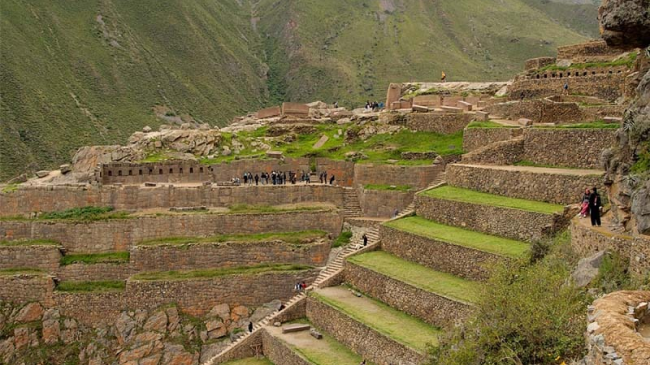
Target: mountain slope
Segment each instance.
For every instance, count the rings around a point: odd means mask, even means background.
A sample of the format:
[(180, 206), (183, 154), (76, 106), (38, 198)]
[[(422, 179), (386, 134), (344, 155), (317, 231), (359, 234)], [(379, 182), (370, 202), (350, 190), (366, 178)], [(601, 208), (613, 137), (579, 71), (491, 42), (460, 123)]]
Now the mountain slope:
[(3, 0), (0, 6), (0, 181), (23, 171), (50, 168), (69, 159), (72, 152), (81, 145), (122, 143), (134, 131), (146, 125), (154, 127), (172, 118), (223, 125), (236, 115), (282, 101), (338, 100), (345, 106), (356, 106), (367, 98), (381, 99), (389, 82), (438, 79), (443, 69), (451, 80), (507, 79), (520, 70), (523, 59), (555, 53), (555, 46), (584, 40), (583, 12), (567, 27), (567, 19), (551, 15), (562, 5), (568, 18), (576, 5), (571, 4), (531, 5), (533, 0), (199, 0), (88, 0), (84, 1)]

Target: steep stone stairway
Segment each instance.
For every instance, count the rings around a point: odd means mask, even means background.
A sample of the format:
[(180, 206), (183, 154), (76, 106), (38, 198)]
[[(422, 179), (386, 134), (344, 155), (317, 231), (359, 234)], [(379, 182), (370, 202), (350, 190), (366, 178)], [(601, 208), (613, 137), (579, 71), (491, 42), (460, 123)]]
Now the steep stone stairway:
[(344, 190), (344, 200), (343, 213), (344, 217), (348, 218), (353, 217), (360, 217), (362, 214), (362, 212), (357, 192), (355, 188), (345, 187)]

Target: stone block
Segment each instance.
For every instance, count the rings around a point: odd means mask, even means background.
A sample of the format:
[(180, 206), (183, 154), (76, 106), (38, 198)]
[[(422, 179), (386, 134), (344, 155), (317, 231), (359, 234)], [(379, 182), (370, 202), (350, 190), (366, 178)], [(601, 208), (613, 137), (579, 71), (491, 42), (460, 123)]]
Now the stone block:
[(395, 83), (391, 83), (388, 88), (387, 93), (386, 103), (385, 105), (392, 109), (393, 103), (398, 101), (401, 96), (401, 89), (400, 85)]
[(413, 104), (429, 107), (437, 107), (441, 105), (441, 97), (438, 95), (421, 95), (413, 98)]
[(310, 335), (315, 338), (320, 340), (321, 339), (323, 338), (323, 335), (319, 332), (312, 328), (310, 331)]
[(623, 118), (619, 117), (611, 117), (607, 116), (609, 117), (604, 117), (603, 120), (606, 123), (614, 123), (619, 124), (621, 123)]
[(441, 108), (445, 113), (454, 114), (459, 114), (463, 112), (463, 109), (457, 107), (445, 106), (441, 106)]
[(489, 113), (487, 112), (481, 111), (477, 111), (475, 120), (478, 121), (488, 121), (489, 119)]
[(157, 185), (156, 183), (152, 182), (145, 182), (144, 185), (146, 187), (156, 187)]
[(304, 104), (296, 103), (284, 102), (282, 105), (282, 115), (288, 116), (301, 117), (308, 117), (310, 109), (308, 105)]
[(268, 157), (276, 159), (282, 159), (283, 155), (281, 151), (272, 151), (270, 150), (266, 152), (267, 157)]
[(321, 148), (329, 139), (330, 138), (326, 135), (323, 135), (313, 146), (312, 148), (315, 149)]
[(286, 325), (282, 327), (282, 333), (286, 333), (299, 332), (303, 331), (310, 330), (311, 326), (307, 324), (300, 324), (296, 323), (298, 324), (292, 324)]
[(262, 119), (280, 116), (282, 112), (280, 106), (275, 106), (267, 108), (257, 111), (256, 116), (258, 119)]
[(43, 178), (49, 175), (50, 173), (50, 171), (48, 170), (41, 170), (36, 172), (36, 176), (39, 178)]
[(425, 106), (417, 105), (414, 104), (412, 107), (412, 110), (415, 112), (429, 112), (430, 110), (431, 109)]
[(69, 164), (64, 164), (60, 166), (60, 168), (61, 174), (65, 174), (64, 175), (70, 172), (71, 172), (71, 165)]
[(517, 121), (519, 125), (524, 126), (531, 126), (533, 125), (533, 121), (529, 119), (525, 118), (521, 118)]
[(471, 103), (464, 101), (458, 101), (458, 107), (462, 109), (464, 111), (472, 111), (472, 109), (473, 105)]

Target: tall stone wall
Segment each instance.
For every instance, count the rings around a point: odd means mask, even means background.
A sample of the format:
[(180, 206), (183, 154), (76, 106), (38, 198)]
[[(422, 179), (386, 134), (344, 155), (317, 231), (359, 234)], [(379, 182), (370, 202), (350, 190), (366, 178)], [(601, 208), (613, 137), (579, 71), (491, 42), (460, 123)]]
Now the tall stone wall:
[(406, 166), (394, 165), (372, 164), (357, 164), (354, 168), (355, 184), (362, 186), (368, 184), (407, 185), (417, 189), (423, 189), (438, 178), (440, 173), (444, 172), (444, 164), (436, 164), (420, 166)]
[(59, 246), (0, 246), (0, 270), (12, 268), (25, 268), (36, 269), (51, 272), (58, 268), (61, 255), (59, 250)]
[(470, 305), (426, 291), (361, 266), (349, 262), (345, 263), (345, 281), (370, 296), (399, 310), (421, 319), (434, 326), (451, 328), (469, 315), (472, 309)]
[(263, 204), (274, 205), (318, 202), (329, 203), (343, 207), (343, 189), (333, 186), (316, 184), (308, 185), (217, 187), (196, 186), (192, 187), (174, 187), (164, 186), (152, 187), (130, 186), (105, 186), (101, 187), (87, 186), (22, 187), (11, 193), (0, 193), (0, 217), (8, 217), (29, 214), (33, 212), (48, 212), (88, 206), (110, 206), (118, 210), (139, 210), (155, 208), (188, 207), (196, 206), (219, 207), (227, 207), (234, 204), (247, 204), (254, 205)]
[(542, 77), (539, 79), (521, 79), (514, 82), (509, 88), (510, 96), (511, 100), (518, 100), (522, 98), (538, 98), (562, 94), (565, 83), (569, 83), (569, 92), (598, 97), (610, 101), (614, 101), (625, 93), (625, 73), (601, 73), (601, 74), (570, 78), (562, 77)]
[(581, 107), (578, 103), (572, 102), (560, 102), (543, 99), (538, 100), (518, 100), (490, 105), (487, 109), (491, 115), (497, 115), (503, 118), (514, 120), (522, 118), (530, 119), (535, 123), (544, 123), (569, 124), (583, 122), (589, 122), (607, 117), (620, 117), (623, 113), (622, 107), (617, 105), (597, 105), (586, 107)]
[(527, 128), (524, 132), (525, 145), (523, 159), (537, 164), (548, 165), (598, 169), (602, 168), (600, 159), (602, 151), (614, 145), (616, 140), (616, 129), (564, 129), (542, 128)]
[(495, 142), (510, 140), (523, 134), (523, 128), (465, 128), (463, 136), (463, 150), (466, 152), (470, 152)]
[(135, 164), (133, 163), (118, 163), (104, 164), (100, 166), (100, 179), (103, 184), (113, 184), (117, 183), (128, 184), (141, 184), (145, 182), (186, 183), (195, 183), (207, 181), (212, 181), (212, 176), (211, 167), (192, 161), (186, 161), (176, 160), (168, 162)]
[(552, 215), (507, 208), (440, 199), (417, 194), (415, 198), (416, 211), (418, 216), (444, 224), (456, 226), (491, 234), (519, 240), (530, 241), (536, 240), (565, 228), (568, 223), (562, 215)]
[(78, 263), (61, 266), (54, 271), (57, 278), (63, 281), (86, 281), (125, 280), (135, 272), (130, 263), (94, 263), (92, 264)]
[(383, 250), (401, 258), (426, 266), (432, 269), (472, 280), (486, 280), (489, 274), (488, 266), (492, 263), (506, 258), (494, 254), (421, 236), (382, 225), (379, 230)]
[(360, 354), (364, 358), (378, 365), (387, 365), (404, 363), (421, 364), (426, 360), (426, 356), (385, 336), (373, 329), (355, 320), (332, 307), (313, 298), (307, 298), (307, 317), (314, 325), (330, 334), (336, 339), (356, 353)]
[(349, 187), (354, 185), (355, 179), (355, 163), (346, 161), (339, 161), (323, 158), (315, 158), (318, 173), (319, 172), (326, 171), (328, 175), (328, 180), (331, 176), (335, 176), (335, 182), (337, 185)]
[(377, 217), (388, 218), (392, 216), (395, 210), (402, 211), (413, 201), (414, 191), (406, 192), (383, 190), (360, 189), (360, 193), (358, 193), (359, 201), (364, 217)]
[(0, 275), (0, 301), (4, 301), (16, 303), (39, 302), (45, 305), (53, 305), (52, 295), (54, 288), (54, 282), (51, 276), (40, 274), (17, 274), (15, 275)]
[(85, 222), (73, 222), (28, 220), (0, 221), (0, 239), (14, 240), (27, 239), (52, 239), (62, 243), (68, 252), (96, 253), (127, 250), (133, 245), (146, 240), (182, 236), (191, 237), (224, 234), (278, 232), (287, 232), (305, 230), (322, 230), (338, 236), (342, 225), (342, 217), (336, 211), (319, 210), (317, 211), (299, 211), (263, 214), (187, 214), (160, 216), (144, 216), (125, 219)]
[(320, 267), (326, 265), (330, 249), (330, 242), (322, 239), (317, 242), (301, 244), (289, 244), (279, 240), (275, 241), (247, 243), (243, 242), (203, 243), (183, 245), (147, 245), (135, 246), (131, 248), (131, 264), (136, 271), (192, 270), (200, 269), (248, 266), (265, 263), (294, 263)]
[(90, 326), (98, 326), (104, 324), (114, 324), (121, 312), (130, 309), (140, 309), (130, 305), (127, 293), (123, 291), (86, 293), (68, 293), (55, 291), (53, 294), (53, 303), (63, 316), (76, 319), (80, 322)]
[(570, 228), (571, 238), (571, 244), (575, 252), (584, 257), (590, 256), (596, 253), (609, 250), (619, 253), (622, 257), (629, 258), (629, 269), (632, 274), (640, 278), (645, 277), (650, 269), (650, 240), (638, 237), (621, 234), (613, 234), (604, 230), (595, 229), (589, 226), (581, 224), (576, 217), (571, 222)]
[(463, 163), (472, 164), (510, 165), (522, 160), (524, 155), (524, 146), (525, 142), (523, 137), (516, 137), (512, 139), (503, 140), (488, 144), (463, 155), (462, 160)]
[(602, 189), (604, 172), (591, 175), (567, 174), (560, 174), (552, 172), (533, 172), (521, 170), (492, 168), (488, 167), (484, 168), (458, 164), (448, 165), (446, 173), (446, 181), (451, 185), (498, 195), (562, 204), (580, 203), (585, 188), (597, 187)]
[(311, 365), (313, 363), (303, 357), (289, 347), (290, 346), (280, 339), (274, 337), (266, 331), (262, 331), (262, 342), (265, 356), (274, 364), (293, 365)]
[(474, 114), (466, 113), (447, 113), (434, 112), (430, 113), (411, 113), (406, 116), (406, 122), (405, 126), (412, 131), (425, 132), (435, 132), (441, 134), (452, 134), (460, 131), (464, 129), (474, 117)]
[(600, 39), (597, 39), (582, 43), (573, 45), (562, 46), (558, 47), (558, 52), (557, 59), (567, 59), (572, 61), (575, 63), (580, 63), (612, 60), (621, 53), (621, 50), (609, 47), (605, 41)]

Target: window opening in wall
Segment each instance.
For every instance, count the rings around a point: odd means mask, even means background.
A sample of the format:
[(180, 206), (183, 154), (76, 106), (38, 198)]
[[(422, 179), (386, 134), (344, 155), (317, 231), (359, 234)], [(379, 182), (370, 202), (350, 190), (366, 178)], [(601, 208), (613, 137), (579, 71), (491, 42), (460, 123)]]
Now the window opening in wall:
[(132, 176), (132, 170), (128, 170), (128, 175), (131, 176)]
[(143, 171), (141, 168), (139, 171), (139, 175), (143, 175)]
[(199, 172), (201, 173), (205, 172), (204, 171), (203, 167), (200, 167)]
[(122, 170), (119, 170), (118, 172), (118, 176), (122, 176)]
[(170, 168), (169, 170), (169, 174), (173, 174), (173, 168)]
[(153, 169), (149, 168), (151, 169), (148, 170), (150, 175), (153, 174)]
[(179, 168), (179, 173), (182, 174), (183, 174), (183, 168)]
[(159, 175), (162, 175), (163, 174), (163, 170), (161, 169), (159, 169)]
[(112, 176), (112, 170), (109, 170), (108, 172), (108, 176)]
[(546, 74), (544, 74), (544, 78), (548, 78), (548, 75)]
[(190, 167), (189, 172), (191, 174), (194, 172), (192, 167)]

